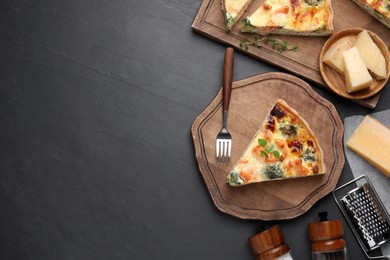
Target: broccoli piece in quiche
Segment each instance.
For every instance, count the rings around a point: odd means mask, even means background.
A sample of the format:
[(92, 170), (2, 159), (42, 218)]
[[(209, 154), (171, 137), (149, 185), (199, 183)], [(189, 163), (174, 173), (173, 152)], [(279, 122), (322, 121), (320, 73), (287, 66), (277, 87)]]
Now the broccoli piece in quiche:
[(241, 21), (241, 30), (245, 32), (254, 32), (258, 29), (256, 27), (252, 25), (249, 19), (244, 19), (242, 20)]
[(282, 134), (289, 138), (296, 136), (298, 132), (298, 127), (295, 125), (286, 123), (282, 123), (278, 129)]
[(227, 182), (230, 186), (234, 187), (241, 186), (244, 182), (239, 175), (240, 174), (234, 171), (232, 171), (227, 177), (226, 183)]
[(283, 178), (284, 174), (284, 172), (282, 168), (281, 167), (280, 163), (274, 163), (276, 164), (266, 166), (264, 169), (264, 175), (269, 179), (274, 179)]
[(314, 151), (311, 149), (308, 148), (303, 152), (302, 157), (305, 162), (316, 162), (317, 160), (316, 156), (314, 155)]
[(226, 13), (225, 22), (227, 26), (227, 28), (231, 29), (234, 22), (234, 16), (233, 18), (232, 14), (228, 13)]

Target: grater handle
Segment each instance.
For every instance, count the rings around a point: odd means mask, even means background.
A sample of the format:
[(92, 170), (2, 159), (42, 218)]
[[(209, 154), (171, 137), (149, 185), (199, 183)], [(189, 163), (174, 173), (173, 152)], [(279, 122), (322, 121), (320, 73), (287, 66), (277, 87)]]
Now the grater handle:
[(337, 200), (336, 192), (348, 186), (353, 183), (355, 183), (359, 180), (361, 179), (365, 179), (367, 182), (367, 179), (365, 175), (362, 175), (342, 185), (337, 188), (334, 189), (332, 193), (335, 200)]

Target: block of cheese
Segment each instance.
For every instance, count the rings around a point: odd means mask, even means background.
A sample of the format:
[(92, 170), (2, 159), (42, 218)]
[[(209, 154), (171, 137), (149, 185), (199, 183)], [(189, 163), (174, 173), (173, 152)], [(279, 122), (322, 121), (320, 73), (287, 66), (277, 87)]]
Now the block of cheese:
[(358, 35), (355, 45), (359, 51), (360, 55), (361, 55), (364, 62), (369, 71), (375, 76), (375, 78), (379, 80), (384, 79), (387, 77), (386, 61), (382, 53), (378, 47), (373, 41), (369, 34), (365, 29)]
[(347, 142), (347, 146), (353, 151), (362, 157), (370, 163), (387, 176), (390, 177), (390, 129), (385, 126), (375, 119), (369, 116), (366, 116), (361, 123), (357, 128), (351, 137)]
[(333, 69), (342, 74), (344, 74), (344, 63), (343, 52), (347, 50), (353, 46), (353, 45), (348, 39), (344, 38), (343, 38), (331, 45), (331, 46), (325, 53), (323, 57), (322, 61)]
[(371, 76), (368, 71), (366, 66), (357, 48), (353, 47), (343, 52), (344, 61), (345, 65), (344, 73), (345, 75), (346, 91), (349, 93), (355, 92), (369, 87), (373, 81)]

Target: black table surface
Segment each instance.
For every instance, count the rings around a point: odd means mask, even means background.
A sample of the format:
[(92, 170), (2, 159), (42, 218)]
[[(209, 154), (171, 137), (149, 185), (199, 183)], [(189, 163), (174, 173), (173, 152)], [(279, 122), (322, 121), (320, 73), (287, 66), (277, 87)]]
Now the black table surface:
[[(91, 0), (78, 1), (46, 0), (2, 0), (0, 4), (0, 172), (0, 259), (256, 259), (250, 249), (247, 238), (255, 234), (259, 226), (279, 224), (296, 259), (310, 259), (310, 244), (307, 232), (307, 224), (316, 220), (319, 211), (328, 211), (330, 219), (343, 219), (350, 260), (366, 259), (338, 209), (331, 194), (320, 200), (306, 213), (292, 220), (262, 222), (257, 220), (242, 220), (220, 212), (214, 205), (197, 166), (191, 132), (191, 124), (216, 95), (221, 85), (224, 52), (227, 47), (192, 31), (190, 26), (202, 1), (176, 0), (125, 1)], [(388, 82), (375, 109), (369, 109), (339, 97), (311, 83), (314, 90), (334, 104), (342, 119), (354, 115), (364, 115), (390, 108), (390, 87)], [(236, 51), (234, 79), (238, 80), (262, 73), (281, 70)], [(347, 160), (338, 184), (353, 179)]]

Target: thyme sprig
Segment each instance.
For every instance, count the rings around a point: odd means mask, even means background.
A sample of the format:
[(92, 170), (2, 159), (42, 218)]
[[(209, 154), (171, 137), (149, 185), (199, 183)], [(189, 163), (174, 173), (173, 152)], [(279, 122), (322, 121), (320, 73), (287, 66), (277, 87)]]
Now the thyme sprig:
[(297, 45), (292, 45), (287, 41), (282, 40), (275, 38), (266, 38), (268, 37), (263, 38), (259, 38), (256, 36), (254, 36), (254, 40), (252, 41), (244, 39), (240, 41), (240, 46), (241, 48), (245, 48), (245, 50), (248, 50), (249, 46), (257, 47), (261, 47), (265, 45), (271, 44), (271, 47), (275, 50), (281, 53), (285, 51), (295, 51), (299, 50)]

